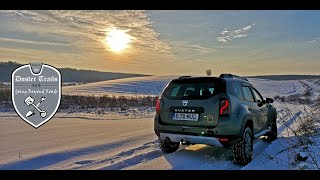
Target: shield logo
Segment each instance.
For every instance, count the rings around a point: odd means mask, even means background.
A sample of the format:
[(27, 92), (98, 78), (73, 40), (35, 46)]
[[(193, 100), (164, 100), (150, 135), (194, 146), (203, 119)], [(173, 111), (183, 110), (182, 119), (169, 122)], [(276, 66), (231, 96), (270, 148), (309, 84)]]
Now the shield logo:
[(12, 102), (16, 112), (23, 120), (31, 125), (36, 128), (41, 126), (52, 118), (56, 112), (60, 104), (61, 96), (61, 75), (59, 71), (55, 68), (49, 65), (40, 63), (30, 63), (22, 66), (13, 71), (12, 76), (12, 88)]
[(188, 102), (188, 100), (182, 100), (182, 102), (183, 106), (187, 106)]

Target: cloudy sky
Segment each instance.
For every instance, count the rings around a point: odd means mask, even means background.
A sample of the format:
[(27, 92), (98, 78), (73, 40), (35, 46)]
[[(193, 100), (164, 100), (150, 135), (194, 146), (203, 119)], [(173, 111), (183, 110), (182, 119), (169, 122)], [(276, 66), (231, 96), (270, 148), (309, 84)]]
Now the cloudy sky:
[(223, 72), (233, 73), (241, 75), (288, 74), (320, 74), (320, 11), (0, 11), (0, 61), (15, 61), (23, 63), (36, 62), (43, 62), (58, 67), (66, 67), (104, 71), (151, 74), (160, 75), (204, 75), (206, 69), (212, 69), (215, 76)]

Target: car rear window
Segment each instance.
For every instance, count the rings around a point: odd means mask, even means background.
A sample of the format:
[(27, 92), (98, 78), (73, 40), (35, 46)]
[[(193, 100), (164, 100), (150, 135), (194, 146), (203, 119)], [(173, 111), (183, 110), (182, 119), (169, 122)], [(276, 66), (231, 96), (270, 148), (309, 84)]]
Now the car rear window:
[(206, 79), (192, 79), (174, 80), (168, 85), (164, 91), (164, 94), (167, 98), (172, 99), (206, 99), (211, 97), (219, 93), (223, 90), (223, 83), (217, 79), (210, 79), (204, 78)]

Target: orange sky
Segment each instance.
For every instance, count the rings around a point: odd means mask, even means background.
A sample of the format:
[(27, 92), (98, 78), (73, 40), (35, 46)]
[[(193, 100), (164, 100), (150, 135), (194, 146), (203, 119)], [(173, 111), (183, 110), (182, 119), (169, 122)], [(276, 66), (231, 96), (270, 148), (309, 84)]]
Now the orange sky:
[(319, 50), (320, 34), (320, 24), (317, 20), (320, 15), (319, 11), (0, 11), (0, 61), (14, 61), (25, 63), (40, 61), (58, 67), (66, 67), (104, 71), (161, 75), (204, 75), (206, 69), (213, 69), (213, 75), (218, 75), (223, 72), (244, 75), (282, 74), (320, 74), (320, 54)]

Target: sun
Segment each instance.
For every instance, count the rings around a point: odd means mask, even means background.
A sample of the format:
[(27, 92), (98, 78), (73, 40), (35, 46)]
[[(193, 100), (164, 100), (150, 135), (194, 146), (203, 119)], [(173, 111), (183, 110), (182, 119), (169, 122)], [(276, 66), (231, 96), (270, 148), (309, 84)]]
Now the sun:
[(115, 52), (119, 52), (122, 51), (128, 47), (128, 43), (130, 42), (130, 35), (129, 35), (123, 30), (111, 29), (113, 30), (110, 30), (106, 38), (106, 43), (110, 48), (111, 50)]

